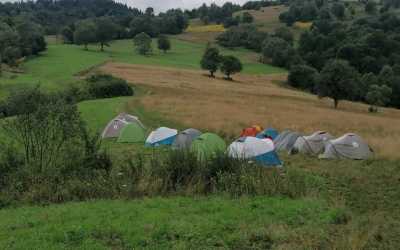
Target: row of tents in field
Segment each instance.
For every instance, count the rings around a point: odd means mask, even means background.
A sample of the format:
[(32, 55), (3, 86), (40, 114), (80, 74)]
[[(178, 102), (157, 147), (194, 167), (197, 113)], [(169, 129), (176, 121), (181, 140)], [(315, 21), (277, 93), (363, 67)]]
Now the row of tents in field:
[(297, 132), (286, 130), (280, 133), (276, 130), (272, 128), (264, 129), (260, 126), (254, 126), (244, 129), (235, 141), (227, 147), (225, 142), (219, 135), (212, 133), (203, 133), (196, 129), (189, 129), (179, 132), (178, 130), (165, 127), (161, 127), (153, 131), (146, 137), (146, 127), (140, 122), (138, 117), (123, 113), (119, 115), (108, 123), (102, 134), (102, 138), (117, 138), (117, 142), (124, 143), (143, 143), (149, 147), (170, 146), (174, 149), (187, 150), (197, 153), (199, 158), (204, 158), (216, 152), (227, 152), (231, 157), (236, 158), (253, 160), (263, 165), (270, 166), (281, 166), (282, 162), (276, 152), (281, 151), (285, 151), (290, 154), (302, 153), (307, 155), (316, 156), (322, 159), (348, 159), (361, 160), (370, 158), (374, 152), (368, 145), (361, 137), (355, 134), (346, 134), (341, 137), (336, 139), (330, 134), (324, 131), (319, 131), (309, 136), (305, 136)]

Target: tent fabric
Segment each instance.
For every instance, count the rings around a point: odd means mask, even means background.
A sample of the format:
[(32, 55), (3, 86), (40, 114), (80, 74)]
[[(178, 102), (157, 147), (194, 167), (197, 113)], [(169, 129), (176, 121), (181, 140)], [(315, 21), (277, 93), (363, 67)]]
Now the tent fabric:
[(243, 159), (250, 159), (255, 161), (262, 165), (267, 166), (281, 166), (282, 162), (280, 161), (279, 157), (275, 151), (275, 149), (273, 141), (269, 139), (261, 139), (253, 137), (244, 137), (246, 138), (241, 138), (237, 140), (230, 145), (228, 149), (228, 155), (234, 158)]
[(242, 133), (241, 133), (240, 137), (250, 137), (248, 136), (256, 137), (258, 133), (259, 134), (263, 130), (261, 126), (255, 125), (254, 126), (247, 128), (243, 129)]
[(161, 127), (156, 130), (150, 133), (150, 134), (146, 140), (145, 145), (147, 146), (156, 147), (164, 145), (172, 145), (177, 135), (178, 131), (175, 129), (168, 128), (164, 127)]
[(297, 139), (293, 147), (291, 152), (293, 153), (297, 153), (297, 152), (305, 154), (314, 155), (318, 155), (322, 153), (325, 147), (325, 145), (329, 140), (334, 139), (332, 135), (324, 131), (319, 131), (309, 136), (302, 136), (298, 138)]
[(110, 121), (103, 131), (102, 136), (103, 140), (105, 138), (115, 138), (119, 137), (121, 131), (125, 126), (129, 124), (128, 122), (123, 120), (118, 119), (114, 119)]
[(275, 149), (277, 151), (285, 151), (290, 152), (292, 149), (296, 141), (301, 135), (301, 134), (289, 130), (285, 130), (274, 139)]
[(146, 128), (145, 127), (139, 119), (138, 117), (125, 113), (121, 113), (114, 119), (117, 119), (125, 121), (131, 123), (135, 123), (139, 124), (142, 128)]
[(175, 149), (179, 149), (181, 150), (186, 149), (190, 149), (190, 147), (193, 141), (194, 140), (202, 134), (199, 130), (193, 129), (187, 129), (178, 134), (173, 143), (172, 146)]
[(195, 139), (192, 143), (190, 150), (196, 154), (197, 154), (198, 159), (203, 160), (207, 159), (208, 158), (217, 153), (221, 153), (225, 151), (227, 147), (225, 142), (222, 138), (215, 134), (211, 133), (204, 133)]
[(257, 135), (256, 137), (260, 139), (268, 138), (272, 140), (276, 139), (277, 136), (278, 138), (279, 133), (276, 129), (272, 128), (269, 128), (263, 131), (258, 134)]
[(370, 158), (373, 154), (372, 150), (364, 140), (359, 136), (353, 133), (349, 133), (344, 135), (341, 137), (334, 140), (331, 140), (326, 144), (324, 153), (318, 158), (325, 159), (345, 159), (362, 160)]
[(123, 127), (118, 138), (117, 142), (122, 143), (141, 143), (145, 142), (145, 130), (137, 123), (130, 123)]

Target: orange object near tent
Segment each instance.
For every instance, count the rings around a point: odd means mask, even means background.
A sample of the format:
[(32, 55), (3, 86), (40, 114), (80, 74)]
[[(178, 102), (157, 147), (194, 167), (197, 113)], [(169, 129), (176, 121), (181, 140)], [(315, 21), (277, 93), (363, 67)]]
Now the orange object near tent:
[(247, 128), (243, 129), (242, 133), (241, 133), (240, 137), (256, 137), (261, 131), (262, 133), (262, 127), (257, 125)]

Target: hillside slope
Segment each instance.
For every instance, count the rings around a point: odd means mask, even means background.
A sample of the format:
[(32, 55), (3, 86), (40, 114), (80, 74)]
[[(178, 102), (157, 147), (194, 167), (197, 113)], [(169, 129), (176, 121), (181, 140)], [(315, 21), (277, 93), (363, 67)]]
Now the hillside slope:
[(400, 111), (393, 109), (384, 109), (378, 114), (371, 114), (367, 112), (368, 106), (363, 104), (347, 102), (342, 102), (338, 110), (333, 109), (331, 99), (319, 99), (313, 95), (279, 86), (286, 78), (286, 74), (278, 74), (266, 76), (254, 76), (243, 74), (234, 77), (235, 82), (225, 81), (220, 78), (212, 79), (206, 76), (205, 72), (193, 70), (177, 70), (170, 68), (153, 67), (114, 63), (109, 63), (99, 68), (104, 72), (113, 74), (148, 90), (152, 93), (141, 97), (141, 102), (147, 110), (161, 113), (164, 117), (177, 121), (187, 126), (224, 132), (233, 136), (238, 136), (242, 128), (256, 124), (275, 127), (280, 130), (289, 129), (306, 133), (310, 133), (320, 130), (325, 130), (337, 136), (350, 132), (358, 133), (368, 141), (376, 152), (378, 157), (399, 158), (397, 151), (400, 146)]

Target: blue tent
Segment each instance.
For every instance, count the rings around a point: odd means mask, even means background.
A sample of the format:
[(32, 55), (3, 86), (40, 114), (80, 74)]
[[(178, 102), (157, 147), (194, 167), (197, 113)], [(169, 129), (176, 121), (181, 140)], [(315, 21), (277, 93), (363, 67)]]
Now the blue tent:
[(269, 139), (275, 140), (276, 137), (278, 137), (279, 133), (276, 129), (272, 128), (268, 128), (257, 135), (257, 138), (262, 139), (267, 138), (271, 138)]

